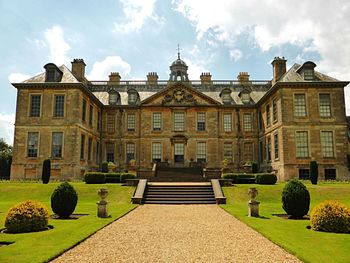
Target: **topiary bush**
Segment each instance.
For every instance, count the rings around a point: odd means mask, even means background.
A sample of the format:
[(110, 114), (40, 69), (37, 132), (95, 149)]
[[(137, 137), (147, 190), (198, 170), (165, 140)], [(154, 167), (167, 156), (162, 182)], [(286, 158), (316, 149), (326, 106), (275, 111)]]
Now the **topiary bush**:
[(48, 209), (41, 203), (36, 201), (28, 200), (11, 207), (8, 212), (5, 221), (5, 225), (7, 233), (21, 233), (41, 231), (46, 229), (48, 225), (48, 217), (49, 219)]
[(274, 185), (277, 181), (277, 176), (275, 174), (269, 173), (263, 173), (261, 174), (257, 174), (256, 177), (256, 182), (257, 184), (270, 185)]
[(86, 172), (84, 175), (84, 180), (86, 183), (87, 184), (104, 184), (106, 182), (106, 178), (105, 173), (99, 172)]
[(61, 184), (56, 188), (51, 196), (51, 205), (52, 211), (56, 214), (61, 218), (67, 218), (72, 214), (75, 209), (78, 200), (78, 196), (73, 186), (68, 183), (69, 182), (65, 182)]
[(344, 205), (336, 201), (330, 200), (332, 201), (325, 201), (319, 204), (312, 210), (310, 218), (311, 227), (313, 230), (329, 232), (342, 233), (350, 233), (350, 209)]
[(50, 180), (51, 170), (51, 163), (50, 159), (45, 159), (43, 163), (42, 172), (42, 180), (43, 184), (48, 184), (49, 180)]
[(310, 196), (309, 192), (303, 183), (295, 179), (293, 179), (286, 184), (282, 192), (282, 202), (283, 206), (282, 206), (286, 213), (292, 217), (297, 218), (301, 218), (308, 213), (310, 204)]
[(316, 185), (318, 180), (318, 165), (316, 161), (310, 161), (310, 179), (312, 184)]
[(103, 162), (101, 168), (101, 172), (104, 173), (108, 173), (108, 162)]

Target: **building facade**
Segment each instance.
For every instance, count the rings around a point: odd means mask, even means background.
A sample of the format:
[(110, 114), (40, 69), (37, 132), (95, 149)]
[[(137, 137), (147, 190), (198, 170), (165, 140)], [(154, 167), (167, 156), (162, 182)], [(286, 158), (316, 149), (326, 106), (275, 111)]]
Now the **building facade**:
[(81, 59), (73, 59), (71, 71), (64, 65), (59, 67), (51, 63), (44, 66), (45, 72), (23, 82), (13, 84), (17, 91), (17, 103), (11, 179), (40, 179), (43, 159), (52, 159), (52, 177), (61, 180), (82, 178), (83, 172), (98, 170), (102, 162), (113, 162), (121, 170), (136, 170), (141, 175), (151, 171), (155, 162), (166, 162), (172, 166), (182, 167), (200, 163), (207, 169), (221, 168), (225, 161), (230, 169), (239, 172), (253, 163), (257, 163), (261, 171), (274, 171), (280, 181), (296, 178), (308, 178), (310, 160), (316, 160), (319, 165), (319, 175), (321, 179), (350, 179), (347, 161), (348, 148), (347, 121), (345, 114), (344, 89), (348, 82), (339, 81), (314, 70), (316, 65), (309, 60), (302, 65), (294, 64), (287, 72), (285, 59), (277, 57), (272, 62), (273, 80), (251, 80), (248, 72), (240, 72), (236, 80), (212, 80), (211, 73), (202, 73), (199, 81), (188, 80), (187, 64), (179, 57), (170, 66), (169, 80), (159, 80), (156, 72), (150, 72), (144, 81), (122, 81), (118, 72), (111, 72), (108, 81), (92, 81), (85, 78), (85, 62)]

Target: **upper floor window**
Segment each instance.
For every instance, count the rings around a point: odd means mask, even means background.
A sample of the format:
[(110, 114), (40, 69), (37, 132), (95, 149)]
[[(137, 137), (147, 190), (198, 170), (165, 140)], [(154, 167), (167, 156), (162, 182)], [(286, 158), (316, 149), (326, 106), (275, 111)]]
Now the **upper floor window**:
[(245, 104), (250, 102), (251, 98), (249, 93), (242, 93), (242, 97), (240, 98), (242, 98), (242, 102)]
[(89, 124), (92, 128), (93, 122), (93, 107), (94, 106), (90, 105), (89, 110)]
[(272, 103), (273, 119), (274, 122), (278, 120), (278, 115), (277, 102), (275, 98)]
[(110, 92), (109, 95), (109, 105), (117, 105), (118, 103), (119, 98), (119, 94), (116, 92)]
[(321, 117), (331, 117), (331, 101), (330, 94), (319, 94), (319, 113)]
[(64, 117), (65, 98), (65, 95), (54, 95), (54, 112), (53, 116), (56, 117)]
[(107, 143), (106, 146), (106, 161), (109, 162), (114, 162), (114, 144), (112, 143)]
[(101, 117), (101, 113), (102, 112), (98, 111), (97, 116), (97, 125), (96, 126), (98, 131), (100, 131), (100, 127)]
[(86, 109), (87, 103), (85, 99), (83, 99), (82, 110), (82, 121), (85, 122), (86, 120)]
[(63, 132), (53, 132), (52, 135), (52, 139), (51, 154), (52, 158), (60, 158), (62, 157), (63, 139)]
[(223, 117), (224, 123), (224, 131), (227, 132), (231, 132), (232, 130), (232, 115), (229, 113), (224, 113)]
[(309, 157), (308, 137), (308, 132), (306, 131), (297, 131), (296, 134), (295, 142), (296, 144), (296, 157), (299, 158), (305, 158)]
[(84, 160), (85, 156), (85, 135), (82, 134), (81, 137), (81, 142), (80, 155), (80, 159), (83, 160)]
[(197, 113), (197, 130), (200, 131), (205, 131), (206, 127), (206, 114), (204, 113)]
[(267, 150), (267, 154), (266, 152), (267, 156), (267, 161), (271, 161), (271, 138), (269, 135), (267, 138), (267, 145), (266, 143)]
[(40, 117), (41, 109), (41, 96), (40, 94), (38, 95), (30, 95), (30, 117)]
[(321, 134), (321, 141), (323, 157), (328, 158), (333, 158), (334, 156), (334, 151), (333, 136), (333, 132), (331, 131), (322, 131)]
[(131, 113), (133, 114), (127, 114), (127, 131), (135, 131), (135, 126), (136, 118), (135, 114)]
[(233, 160), (233, 158), (232, 143), (230, 142), (225, 142), (223, 146), (223, 155), (224, 159), (228, 160), (230, 162), (234, 161)]
[(249, 132), (253, 131), (252, 130), (252, 115), (250, 113), (246, 113), (244, 114), (243, 115), (243, 127), (244, 131)]
[(271, 121), (270, 116), (270, 106), (271, 105), (267, 104), (265, 109), (266, 111), (266, 125), (269, 126), (270, 126)]
[(304, 69), (303, 73), (304, 77), (304, 80), (314, 80), (314, 69)]
[(60, 82), (62, 78), (63, 74), (63, 73), (56, 65), (52, 63), (49, 63), (44, 66), (44, 67), (46, 71), (45, 76), (45, 82)]
[(30, 157), (38, 157), (38, 143), (39, 133), (37, 132), (30, 132), (28, 133), (27, 144), (27, 156)]
[(153, 144), (152, 142), (152, 161), (155, 162), (161, 162), (162, 156), (162, 144), (158, 142), (154, 142)]
[(88, 160), (91, 161), (92, 151), (92, 138), (89, 138), (88, 141)]
[(128, 104), (136, 104), (138, 99), (138, 95), (136, 90), (130, 90), (128, 93)]
[(224, 89), (221, 93), (220, 95), (222, 100), (223, 104), (230, 104), (232, 102), (231, 91), (230, 89)]
[(107, 132), (111, 133), (115, 132), (115, 114), (109, 113), (107, 113)]
[(274, 158), (277, 159), (279, 158), (279, 144), (278, 137), (278, 133), (275, 133), (274, 136)]
[(56, 72), (55, 69), (48, 69), (46, 72), (46, 82), (55, 82), (56, 77), (54, 76), (56, 76)]
[(244, 161), (249, 162), (253, 161), (253, 144), (250, 142), (246, 142), (248, 143), (244, 143)]
[(205, 163), (206, 161), (206, 143), (204, 142), (198, 142), (197, 145), (197, 162), (201, 162)]
[(161, 130), (162, 122), (162, 114), (160, 113), (153, 113), (152, 117), (153, 131), (159, 131)]
[(131, 160), (135, 160), (135, 144), (133, 143), (127, 143), (126, 146), (126, 161), (128, 164)]
[(175, 112), (174, 115), (174, 130), (177, 131), (184, 131), (185, 129), (185, 113), (183, 112)]
[(304, 117), (307, 115), (306, 106), (306, 98), (305, 94), (294, 94), (294, 116), (299, 117)]

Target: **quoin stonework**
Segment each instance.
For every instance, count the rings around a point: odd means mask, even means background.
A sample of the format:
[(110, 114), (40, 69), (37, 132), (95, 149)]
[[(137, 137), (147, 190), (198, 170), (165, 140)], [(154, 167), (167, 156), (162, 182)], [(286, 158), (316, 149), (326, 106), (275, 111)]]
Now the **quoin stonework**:
[(348, 145), (347, 122), (345, 113), (344, 88), (348, 83), (315, 71), (316, 64), (308, 61), (301, 65), (295, 64), (287, 71), (285, 58), (275, 57), (272, 62), (273, 80), (252, 80), (248, 72), (240, 72), (236, 78), (231, 80), (213, 80), (210, 73), (202, 73), (199, 80), (190, 80), (187, 73), (188, 67), (179, 55), (170, 66), (170, 77), (166, 80), (159, 80), (156, 72), (149, 72), (145, 80), (123, 80), (118, 72), (111, 72), (108, 81), (87, 80), (85, 76), (85, 64), (83, 59), (73, 59), (71, 70), (64, 65), (58, 66), (50, 62), (44, 66), (44, 72), (21, 83), (12, 84), (18, 90), (11, 179), (40, 179), (43, 159), (51, 159), (52, 177), (61, 180), (81, 178), (86, 171), (98, 170), (103, 162), (113, 162), (119, 170), (136, 170), (141, 177), (151, 174), (154, 164), (167, 162), (169, 166), (187, 167), (198, 163), (208, 170), (220, 169), (224, 163), (233, 171), (241, 172), (253, 163), (257, 163), (260, 171), (271, 171), (276, 173), (279, 180), (284, 181), (293, 178), (308, 178), (310, 160), (318, 161), (320, 179), (350, 179), (347, 162)]

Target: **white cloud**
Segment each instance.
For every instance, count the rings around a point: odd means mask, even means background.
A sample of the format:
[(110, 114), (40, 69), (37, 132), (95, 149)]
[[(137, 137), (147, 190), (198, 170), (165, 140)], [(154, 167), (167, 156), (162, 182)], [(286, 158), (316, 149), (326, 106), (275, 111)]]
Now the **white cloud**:
[(87, 77), (88, 79), (93, 80), (99, 80), (108, 79), (109, 74), (112, 72), (118, 72), (120, 73), (122, 78), (125, 76), (129, 75), (131, 68), (130, 64), (123, 60), (121, 57), (117, 56), (107, 56), (103, 61), (95, 62), (90, 73)]
[(26, 74), (18, 73), (11, 73), (8, 77), (8, 78), (11, 84), (12, 83), (19, 83), (24, 81), (25, 80), (29, 79), (31, 76)]
[(45, 40), (47, 43), (49, 47), (50, 56), (49, 59), (54, 63), (58, 65), (64, 64), (68, 64), (70, 61), (69, 56), (68, 58), (67, 53), (70, 49), (70, 46), (66, 41), (64, 38), (64, 32), (60, 25), (56, 25), (44, 31)]
[(7, 143), (12, 145), (13, 143), (14, 130), (15, 114), (12, 114), (0, 113), (0, 138), (4, 138), (4, 139)]
[(348, 0), (327, 1), (329, 0), (307, 1), (300, 5), (293, 0), (280, 1), (276, 0), (263, 1), (253, 0), (244, 2), (237, 0), (223, 1), (219, 4), (215, 1), (178, 0), (173, 2), (176, 10), (180, 12), (196, 26), (197, 38), (201, 39), (205, 34), (214, 35), (217, 41), (223, 42), (232, 48), (235, 40), (243, 33), (249, 33), (263, 52), (273, 47), (288, 44), (296, 45), (306, 50), (316, 50), (321, 56), (318, 69), (326, 73), (342, 79), (350, 79), (350, 50), (348, 46), (350, 42), (350, 15), (350, 4)]
[(183, 59), (187, 65), (188, 67), (188, 71), (189, 79), (192, 80), (199, 80), (200, 78), (201, 73), (205, 72), (209, 72), (208, 71), (205, 67), (203, 62), (202, 61), (190, 60)]
[(242, 56), (242, 51), (241, 51), (238, 49), (233, 49), (235, 50), (230, 50), (229, 55), (230, 53), (230, 58), (235, 62), (237, 62)]
[(114, 24), (115, 28), (115, 31), (131, 32), (140, 30), (143, 26), (146, 20), (149, 19), (158, 20), (158, 17), (154, 13), (154, 7), (156, 0), (122, 0), (121, 2), (123, 6), (123, 12), (127, 21), (125, 24), (121, 24), (117, 23)]

